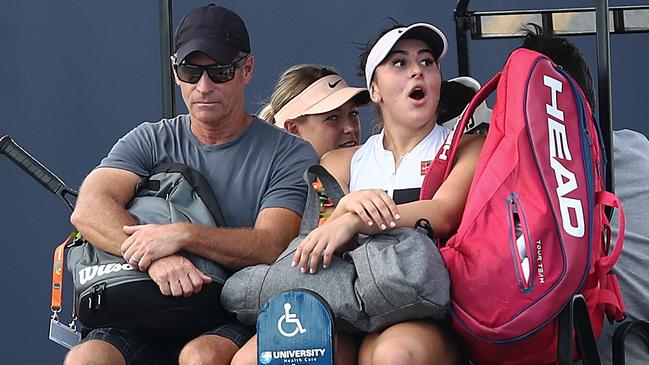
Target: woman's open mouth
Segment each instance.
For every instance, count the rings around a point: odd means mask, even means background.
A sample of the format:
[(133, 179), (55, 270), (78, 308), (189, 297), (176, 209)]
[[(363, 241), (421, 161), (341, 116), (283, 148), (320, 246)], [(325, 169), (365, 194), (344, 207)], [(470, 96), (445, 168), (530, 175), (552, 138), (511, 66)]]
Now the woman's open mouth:
[(348, 141), (339, 145), (340, 149), (341, 148), (353, 147), (359, 144), (358, 143), (356, 140), (350, 140), (352, 141)]
[(413, 99), (418, 101), (424, 98), (426, 95), (424, 91), (421, 87), (415, 87), (411, 92), (409, 95), (409, 97)]

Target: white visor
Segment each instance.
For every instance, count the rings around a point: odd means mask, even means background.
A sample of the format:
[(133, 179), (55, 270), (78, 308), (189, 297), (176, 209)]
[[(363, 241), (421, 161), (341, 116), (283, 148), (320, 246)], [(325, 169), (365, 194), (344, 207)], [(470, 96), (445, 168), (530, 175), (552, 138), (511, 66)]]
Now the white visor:
[(448, 45), (445, 35), (435, 26), (425, 23), (416, 23), (409, 26), (396, 28), (389, 31), (381, 37), (371, 49), (366, 62), (365, 68), (366, 86), (369, 91), (374, 72), (377, 66), (382, 63), (385, 58), (397, 42), (406, 35), (410, 38), (418, 39), (424, 41), (430, 46), (434, 56), (438, 63), (446, 53)]

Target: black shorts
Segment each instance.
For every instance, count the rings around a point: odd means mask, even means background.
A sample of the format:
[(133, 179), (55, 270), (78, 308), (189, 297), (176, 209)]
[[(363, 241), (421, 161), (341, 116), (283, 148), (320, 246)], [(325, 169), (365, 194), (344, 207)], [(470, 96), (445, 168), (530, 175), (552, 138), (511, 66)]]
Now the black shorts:
[[(180, 352), (185, 343), (170, 343), (148, 342), (143, 340), (127, 331), (115, 328), (98, 328), (90, 331), (84, 338), (82, 342), (93, 340), (99, 340), (104, 341), (110, 344), (120, 351), (125, 360), (127, 365), (158, 365), (177, 364)], [(203, 335), (217, 335), (232, 340), (238, 347), (242, 347), (255, 333), (255, 328), (246, 326), (234, 321), (215, 328), (204, 333)]]

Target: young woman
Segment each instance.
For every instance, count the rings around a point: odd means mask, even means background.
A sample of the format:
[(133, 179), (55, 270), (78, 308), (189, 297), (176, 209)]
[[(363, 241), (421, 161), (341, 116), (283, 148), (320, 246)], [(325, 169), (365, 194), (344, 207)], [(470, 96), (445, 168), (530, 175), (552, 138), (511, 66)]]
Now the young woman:
[(319, 157), (334, 149), (357, 146), (360, 141), (360, 124), (358, 114), (358, 107), (369, 103), (370, 99), (366, 89), (350, 87), (334, 69), (330, 67), (310, 64), (303, 64), (294, 66), (285, 71), (280, 77), (268, 104), (259, 113), (259, 117), (303, 138), (311, 143)]
[[(299, 245), (293, 260), (294, 265), (304, 273), (316, 273), (320, 264), (326, 269), (333, 255), (351, 249), (352, 238), (358, 233), (375, 234), (398, 226), (413, 227), (418, 219), (424, 218), (430, 222), (437, 237), (449, 237), (457, 228), (461, 218), (476, 164), (484, 140), (482, 136), (467, 135), (463, 137), (451, 173), (431, 200), (417, 201), (426, 168), (448, 136), (449, 130), (435, 123), (441, 80), (439, 62), (448, 47), (446, 39), (441, 31), (429, 24), (419, 23), (405, 27), (399, 25), (381, 34), (360, 57), (360, 67), (365, 76), (371, 99), (377, 106), (384, 127), (381, 133), (372, 137), (362, 146), (350, 149), (332, 151), (320, 161), (336, 178), (348, 193), (336, 208), (327, 222), (316, 229)], [(426, 320), (416, 320), (396, 324), (380, 332), (367, 335), (360, 346), (358, 364), (452, 364), (457, 360), (458, 354), (449, 331), (437, 322)]]

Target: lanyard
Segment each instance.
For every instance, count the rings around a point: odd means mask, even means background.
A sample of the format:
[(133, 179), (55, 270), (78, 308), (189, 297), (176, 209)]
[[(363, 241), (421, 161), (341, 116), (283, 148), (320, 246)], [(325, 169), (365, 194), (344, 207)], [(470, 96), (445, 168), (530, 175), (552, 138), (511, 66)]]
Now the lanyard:
[(57, 313), (61, 311), (62, 297), (63, 267), (64, 261), (64, 251), (70, 237), (64, 241), (64, 242), (57, 246), (54, 252), (52, 272), (52, 287), (51, 308), (52, 312)]
[(52, 314), (50, 320), (49, 339), (69, 349), (79, 344), (81, 340), (81, 333), (77, 330), (76, 319), (77, 321), (75, 293), (73, 291), (72, 317), (72, 321), (67, 325), (60, 322), (59, 315), (62, 305), (62, 294), (63, 272), (65, 249), (78, 242), (77, 237), (80, 237), (76, 230), (70, 234), (66, 240), (55, 248), (53, 260), (52, 273), (52, 291), (51, 308)]
[[(78, 232), (75, 229), (67, 238), (66, 240), (55, 248), (53, 257), (52, 276), (52, 287), (51, 304), (52, 318), (58, 320), (58, 314), (61, 310), (62, 304), (63, 269), (64, 263), (65, 249), (76, 242), (77, 237), (79, 236)], [(76, 319), (76, 293), (73, 294), (72, 318), (74, 323)]]

